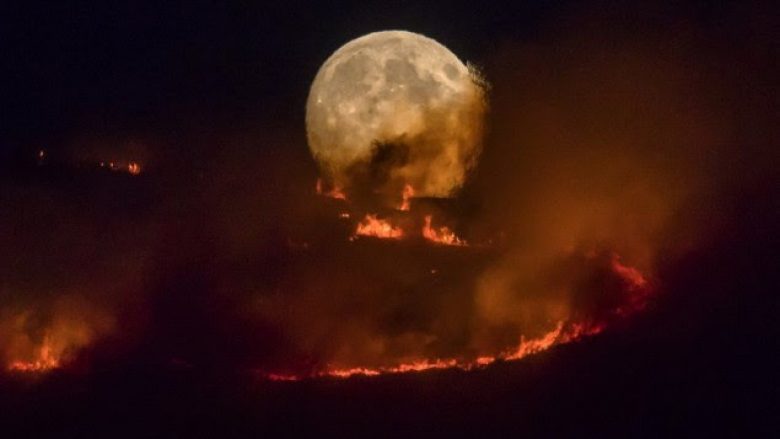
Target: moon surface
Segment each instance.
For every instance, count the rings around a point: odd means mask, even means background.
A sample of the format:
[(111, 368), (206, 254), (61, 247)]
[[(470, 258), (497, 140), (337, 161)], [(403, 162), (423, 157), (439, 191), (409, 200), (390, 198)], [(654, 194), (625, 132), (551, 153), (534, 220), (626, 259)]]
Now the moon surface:
[(419, 34), (405, 31), (383, 31), (368, 34), (347, 43), (331, 55), (320, 68), (311, 86), (306, 108), (306, 126), (309, 146), (323, 173), (335, 186), (348, 189), (361, 183), (355, 175), (381, 175), (372, 182), (386, 189), (412, 185), (417, 196), (449, 197), (463, 184), (469, 170), (475, 164), (480, 152), (486, 100), (480, 77), (445, 47), (434, 40)]

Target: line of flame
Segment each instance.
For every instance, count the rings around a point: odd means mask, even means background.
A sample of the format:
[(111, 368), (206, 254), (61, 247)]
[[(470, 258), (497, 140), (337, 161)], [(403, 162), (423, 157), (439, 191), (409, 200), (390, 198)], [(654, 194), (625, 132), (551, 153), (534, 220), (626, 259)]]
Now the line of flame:
[[(603, 323), (581, 322), (569, 322), (559, 321), (554, 328), (540, 337), (529, 339), (522, 337), (517, 347), (509, 351), (493, 356), (481, 356), (469, 361), (454, 359), (423, 359), (388, 367), (376, 367), (328, 368), (322, 371), (304, 375), (269, 373), (262, 373), (263, 378), (273, 381), (297, 381), (314, 378), (347, 378), (355, 376), (376, 376), (386, 374), (395, 374), (440, 369), (459, 369), (467, 371), (481, 369), (500, 361), (516, 361), (544, 351), (554, 346), (575, 342), (584, 338), (603, 332), (608, 327)], [(611, 265), (615, 273), (626, 281), (632, 294), (629, 304), (615, 310), (615, 314), (621, 317), (625, 317), (644, 308), (649, 292), (647, 279), (638, 269), (621, 264), (618, 254), (613, 254)]]
[(603, 326), (572, 325), (568, 330), (564, 331), (564, 321), (559, 321), (555, 328), (539, 338), (529, 339), (522, 338), (520, 344), (513, 350), (493, 356), (482, 356), (470, 361), (457, 360), (453, 358), (447, 359), (423, 359), (394, 366), (373, 368), (367, 367), (333, 368), (307, 375), (302, 375), (271, 373), (262, 374), (267, 379), (273, 381), (298, 381), (311, 378), (338, 378), (343, 379), (355, 376), (364, 376), (369, 377), (390, 374), (396, 374), (443, 369), (458, 369), (466, 371), (481, 369), (500, 361), (515, 361), (546, 350), (555, 345), (573, 342), (585, 336), (593, 335), (604, 330)]

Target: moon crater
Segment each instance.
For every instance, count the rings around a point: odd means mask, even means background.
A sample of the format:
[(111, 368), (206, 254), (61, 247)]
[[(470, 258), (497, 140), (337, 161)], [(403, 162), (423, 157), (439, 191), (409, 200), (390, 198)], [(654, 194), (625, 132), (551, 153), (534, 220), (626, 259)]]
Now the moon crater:
[[(486, 99), (481, 78), (444, 46), (426, 36), (404, 31), (383, 31), (369, 34), (347, 43), (331, 55), (320, 68), (312, 84), (306, 108), (306, 123), (309, 146), (323, 173), (332, 183), (348, 191), (396, 192), (407, 184), (411, 185), (419, 196), (448, 197), (460, 188), (480, 153)], [(371, 167), (385, 167), (379, 172)]]

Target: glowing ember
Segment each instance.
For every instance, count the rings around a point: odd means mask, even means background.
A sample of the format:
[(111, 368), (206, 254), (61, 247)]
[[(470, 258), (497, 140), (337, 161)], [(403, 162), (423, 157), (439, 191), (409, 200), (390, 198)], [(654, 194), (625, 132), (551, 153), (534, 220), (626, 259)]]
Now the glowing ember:
[(386, 239), (399, 239), (403, 237), (403, 232), (401, 228), (393, 226), (386, 220), (378, 219), (376, 215), (372, 214), (367, 214), (363, 220), (358, 225), (354, 236), (368, 236)]
[(128, 172), (132, 175), (139, 175), (141, 172), (141, 168), (139, 164), (135, 162), (130, 162), (127, 167)]
[(424, 238), (433, 242), (446, 245), (464, 246), (467, 245), (466, 241), (461, 239), (455, 235), (455, 233), (445, 226), (438, 229), (433, 228), (431, 224), (432, 222), (432, 216), (428, 214), (425, 218), (425, 223), (422, 230), (422, 234)]
[(338, 186), (335, 186), (331, 189), (327, 191), (323, 189), (323, 184), (322, 179), (318, 178), (316, 184), (315, 189), (317, 194), (320, 195), (336, 199), (345, 200), (348, 198), (346, 196)]
[(399, 207), (399, 210), (404, 211), (410, 211), (410, 200), (414, 195), (414, 190), (412, 186), (407, 183), (404, 187), (402, 194), (402, 203)]
[(299, 379), (297, 376), (284, 374), (271, 373), (266, 375), (266, 379), (267, 378), (272, 381), (296, 381)]

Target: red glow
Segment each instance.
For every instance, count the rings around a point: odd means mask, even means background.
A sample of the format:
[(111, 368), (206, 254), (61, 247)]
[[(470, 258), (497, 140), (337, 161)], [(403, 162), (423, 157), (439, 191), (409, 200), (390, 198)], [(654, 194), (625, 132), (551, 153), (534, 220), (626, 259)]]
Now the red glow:
[(611, 267), (614, 273), (621, 277), (627, 283), (630, 296), (628, 302), (615, 311), (618, 315), (625, 316), (633, 313), (644, 308), (649, 293), (648, 282), (644, 275), (636, 268), (625, 265), (621, 263), (619, 255), (613, 253), (611, 261)]

